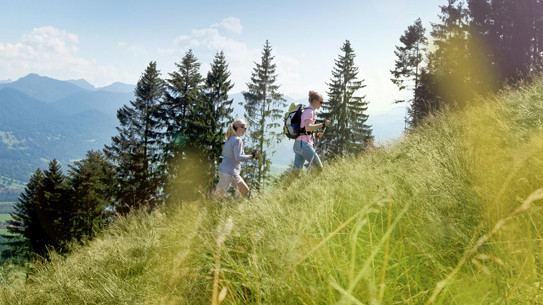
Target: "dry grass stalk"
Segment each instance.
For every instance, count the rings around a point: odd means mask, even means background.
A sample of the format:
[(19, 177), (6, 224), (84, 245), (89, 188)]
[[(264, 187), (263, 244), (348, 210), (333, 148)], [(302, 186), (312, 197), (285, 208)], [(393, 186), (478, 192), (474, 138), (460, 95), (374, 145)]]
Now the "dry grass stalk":
[[(218, 226), (218, 236), (216, 241), (217, 249), (214, 258), (215, 265), (214, 266), (213, 288), (212, 291), (212, 305), (220, 305), (226, 296), (227, 288), (224, 286), (219, 295), (219, 280), (221, 268), (220, 261), (220, 256), (222, 245), (226, 239), (227, 235), (231, 232), (233, 226), (233, 222), (231, 217), (229, 217), (226, 222)], [(225, 219), (224, 218), (224, 209), (221, 218)]]
[(444, 279), (437, 283), (432, 294), (425, 304), (427, 305), (434, 303), (441, 292), (455, 277), (465, 263), (471, 260), (479, 249), (493, 236), (510, 220), (519, 214), (528, 210), (531, 206), (533, 202), (543, 199), (543, 188), (540, 188), (529, 195), (527, 199), (523, 201), (522, 205), (518, 207), (508, 216), (499, 220), (488, 234), (484, 235), (478, 239), (475, 245), (471, 249), (467, 250), (453, 271), (447, 275)]
[(295, 263), (292, 268), (294, 269), (306, 259), (313, 253), (320, 248), (329, 240), (333, 237), (350, 223), (358, 217), (364, 213), (366, 213), (370, 210), (370, 206), (366, 206), (353, 215), (353, 216), (339, 226), (325, 238), (322, 240), (314, 247)]
[(410, 205), (406, 205), (398, 215), (394, 221), (382, 237), (377, 245), (373, 249), (371, 254), (366, 260), (364, 265), (355, 278), (350, 284), (347, 291), (350, 295), (356, 286), (368, 273), (371, 265), (375, 257), (389, 237), (392, 232), (399, 222), (403, 217), (407, 211)]
[[(379, 303), (381, 303), (384, 295), (385, 283), (386, 271), (388, 263), (389, 255), (389, 250), (390, 236), (388, 236), (386, 240), (385, 251), (384, 259), (383, 264), (381, 275), (381, 281), (379, 289)], [(391, 202), (389, 202), (388, 206), (387, 227), (387, 231), (390, 230), (392, 215), (391, 217), (392, 209)]]

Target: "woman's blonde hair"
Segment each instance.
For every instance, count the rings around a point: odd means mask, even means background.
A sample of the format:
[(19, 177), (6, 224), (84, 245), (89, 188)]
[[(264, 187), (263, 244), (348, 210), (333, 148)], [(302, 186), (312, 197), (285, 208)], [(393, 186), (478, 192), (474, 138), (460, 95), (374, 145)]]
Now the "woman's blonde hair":
[(238, 118), (228, 125), (227, 131), (225, 137), (226, 140), (228, 140), (231, 136), (235, 134), (235, 132), (236, 132), (234, 128), (243, 127), (247, 128), (247, 122), (240, 118)]
[(323, 99), (323, 98), (322, 94), (319, 93), (315, 91), (309, 91), (309, 103), (311, 104), (313, 100), (317, 99), (319, 100)]

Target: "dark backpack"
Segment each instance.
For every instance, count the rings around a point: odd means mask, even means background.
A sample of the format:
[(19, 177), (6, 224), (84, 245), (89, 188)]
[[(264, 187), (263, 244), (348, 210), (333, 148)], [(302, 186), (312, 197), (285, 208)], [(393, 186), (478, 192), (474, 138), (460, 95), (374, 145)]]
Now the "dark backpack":
[(285, 115), (284, 122), (284, 132), (287, 137), (291, 139), (296, 139), (298, 136), (306, 134), (305, 129), (300, 128), (302, 112), (306, 109), (302, 104), (296, 104), (292, 103), (288, 111)]

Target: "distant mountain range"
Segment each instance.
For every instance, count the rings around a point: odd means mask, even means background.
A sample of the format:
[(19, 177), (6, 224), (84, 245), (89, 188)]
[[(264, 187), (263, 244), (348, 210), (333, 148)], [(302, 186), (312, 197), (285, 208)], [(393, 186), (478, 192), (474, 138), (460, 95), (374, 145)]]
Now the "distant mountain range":
[[(117, 126), (116, 110), (134, 99), (134, 85), (119, 83), (97, 88), (83, 79), (63, 81), (35, 74), (30, 74), (15, 81), (0, 81), (0, 176), (25, 182), (37, 168), (45, 168), (50, 160), (55, 158), (65, 165), (84, 157), (88, 150), (101, 150), (105, 144), (109, 144)], [(402, 106), (385, 113), (369, 117), (369, 122), (372, 126), (374, 134), (378, 143), (399, 137), (403, 131), (405, 110)], [(272, 161), (276, 172), (284, 170), (293, 160), (292, 142), (286, 138), (277, 145)], [(234, 99), (234, 112), (236, 117), (243, 117), (244, 108), (239, 104), (245, 100), (240, 92), (229, 95)], [(306, 100), (297, 100), (286, 97), (288, 103), (306, 103)]]
[(30, 74), (13, 82), (0, 83), (0, 175), (25, 182), (36, 169), (46, 167), (49, 161), (55, 158), (65, 165), (85, 156), (86, 151), (103, 149), (104, 144), (109, 143), (117, 125), (116, 110), (134, 99), (134, 85), (117, 83), (103, 88), (96, 88), (85, 80), (69, 81), (62, 81), (34, 74)]
[(97, 88), (95, 87), (87, 81), (83, 79), (80, 79), (76, 80), (70, 80), (66, 81), (68, 82), (82, 88), (93, 91), (97, 90), (99, 91), (101, 90), (110, 92), (127, 93), (133, 93), (136, 86), (135, 85), (127, 84), (120, 82), (115, 82), (107, 86), (103, 87), (99, 87)]

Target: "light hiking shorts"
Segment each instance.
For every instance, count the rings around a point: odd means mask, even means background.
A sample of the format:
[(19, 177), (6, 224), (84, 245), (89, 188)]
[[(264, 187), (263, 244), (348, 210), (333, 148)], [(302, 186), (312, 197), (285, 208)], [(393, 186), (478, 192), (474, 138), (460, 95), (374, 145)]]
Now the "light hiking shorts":
[(218, 171), (219, 180), (217, 185), (216, 192), (217, 193), (226, 193), (228, 190), (231, 184), (237, 185), (238, 184), (245, 181), (243, 179), (240, 175), (232, 175), (225, 173), (221, 171)]
[(323, 168), (322, 163), (319, 157), (316, 153), (314, 149), (311, 145), (304, 141), (296, 140), (294, 144), (293, 149), (295, 154), (294, 165), (294, 170), (301, 170), (306, 160), (311, 164), (309, 165), (318, 168)]

